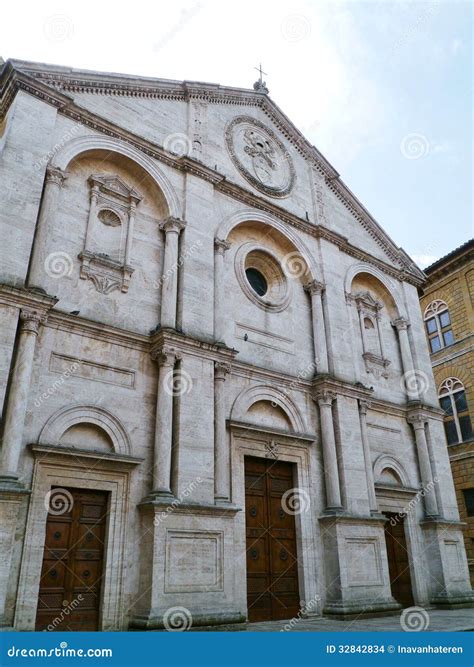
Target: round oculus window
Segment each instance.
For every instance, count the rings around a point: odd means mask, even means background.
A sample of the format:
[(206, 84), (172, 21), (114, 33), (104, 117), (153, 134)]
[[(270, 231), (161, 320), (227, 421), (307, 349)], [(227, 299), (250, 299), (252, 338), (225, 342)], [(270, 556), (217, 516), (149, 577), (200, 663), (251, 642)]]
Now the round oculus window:
[(257, 295), (262, 297), (267, 293), (268, 289), (268, 285), (267, 281), (265, 277), (258, 269), (250, 267), (245, 270), (246, 277), (250, 285), (254, 291)]
[(240, 286), (249, 299), (261, 308), (272, 311), (281, 311), (288, 306), (290, 298), (290, 286), (283, 270), (279, 259), (271, 252), (251, 242), (242, 244), (237, 251), (235, 258), (235, 267)]

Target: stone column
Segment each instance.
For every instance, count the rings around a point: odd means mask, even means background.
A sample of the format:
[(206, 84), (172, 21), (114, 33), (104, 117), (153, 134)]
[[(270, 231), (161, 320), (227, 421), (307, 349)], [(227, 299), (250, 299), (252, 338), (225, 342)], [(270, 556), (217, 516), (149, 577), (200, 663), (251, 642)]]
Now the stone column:
[(225, 253), (230, 247), (230, 243), (224, 240), (219, 239), (215, 239), (215, 260), (214, 283), (214, 337), (217, 342), (225, 342), (226, 334), (226, 324), (227, 320), (226, 313), (226, 292), (225, 269)]
[(324, 471), (325, 477), (327, 508), (329, 510), (336, 510), (342, 508), (339, 477), (333, 419), (332, 412), (332, 404), (336, 396), (329, 392), (322, 392), (316, 395), (316, 400), (319, 406), (320, 415)]
[(127, 235), (125, 253), (124, 264), (130, 267), (131, 261), (131, 251), (133, 242), (134, 226), (136, 210), (137, 204), (139, 200), (132, 198), (130, 202), (128, 217)]
[(324, 316), (322, 300), (322, 294), (325, 288), (324, 284), (317, 281), (313, 281), (304, 286), (307, 292), (308, 291), (311, 297), (312, 322), (313, 330), (313, 336), (314, 350), (316, 369), (318, 373), (328, 373), (328, 359), (326, 333), (324, 320)]
[(419, 398), (418, 386), (416, 372), (414, 368), (413, 361), (408, 334), (408, 329), (409, 323), (407, 319), (400, 317), (393, 321), (393, 324), (397, 329), (401, 353), (404, 376), (405, 382), (404, 382), (409, 400), (418, 400)]
[(412, 424), (414, 428), (417, 452), (425, 503), (426, 514), (431, 517), (439, 517), (438, 506), (434, 487), (434, 483), (425, 429), (426, 419), (420, 412), (411, 414), (407, 418), (408, 422)]
[(367, 411), (370, 406), (369, 401), (359, 400), (359, 416), (362, 442), (363, 446), (364, 457), (369, 503), (369, 508), (372, 513), (378, 513), (378, 508), (374, 483), (371, 454), (367, 428)]
[(46, 178), (42, 202), (33, 247), (30, 273), (27, 284), (39, 286), (43, 283), (45, 272), (45, 263), (47, 256), (48, 240), (51, 240), (51, 234), (54, 227), (54, 221), (58, 208), (60, 190), (68, 175), (59, 168), (52, 167), (48, 167), (46, 173)]
[(215, 483), (215, 501), (229, 501), (230, 497), (230, 460), (225, 421), (226, 417), (224, 395), (224, 383), (227, 375), (231, 368), (229, 363), (219, 362), (215, 362), (214, 385), (214, 435)]
[(179, 234), (185, 226), (185, 222), (171, 217), (160, 223), (160, 228), (165, 234), (165, 244), (164, 261), (162, 283), (161, 328), (176, 329), (177, 298), (178, 276), (179, 261), (178, 250)]
[(164, 347), (156, 356), (159, 366), (157, 397), (153, 474), (153, 495), (172, 496), (171, 487), (171, 458), (173, 442), (173, 405), (174, 383), (174, 368), (176, 361), (180, 356), (175, 349)]
[(40, 325), (46, 319), (45, 314), (29, 309), (22, 309), (20, 313), (20, 331), (17, 351), (8, 398), (4, 427), (0, 469), (0, 480), (4, 482), (10, 481), (14, 483), (18, 478), (18, 465), (22, 446), (23, 432), (27, 409), (27, 405), (36, 343)]

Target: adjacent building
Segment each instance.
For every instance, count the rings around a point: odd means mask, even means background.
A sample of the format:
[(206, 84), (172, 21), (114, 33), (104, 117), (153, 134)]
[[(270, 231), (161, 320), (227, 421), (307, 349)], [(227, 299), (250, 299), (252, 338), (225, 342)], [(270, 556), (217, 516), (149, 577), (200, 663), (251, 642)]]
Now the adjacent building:
[(474, 240), (470, 240), (437, 261), (424, 270), (428, 279), (423, 287), (420, 300), (431, 356), (432, 366), (440, 404), (445, 413), (444, 424), (448, 448), (461, 518), (467, 525), (464, 535), (472, 585), (474, 582), (474, 437), (472, 425), (474, 420), (474, 314), (473, 306), (474, 294)]
[[(0, 231), (3, 242), (0, 266), (2, 449), (0, 463), (0, 620), (17, 630), (154, 628), (289, 618), (301, 613), (347, 616), (390, 612), (414, 605), (449, 607), (472, 604), (472, 592), (445, 435), (418, 296), (425, 275), (387, 235), (318, 150), (310, 144), (273, 101), (261, 79), (250, 89), (88, 71), (10, 60), (0, 70)], [(447, 321), (437, 312), (443, 336)]]

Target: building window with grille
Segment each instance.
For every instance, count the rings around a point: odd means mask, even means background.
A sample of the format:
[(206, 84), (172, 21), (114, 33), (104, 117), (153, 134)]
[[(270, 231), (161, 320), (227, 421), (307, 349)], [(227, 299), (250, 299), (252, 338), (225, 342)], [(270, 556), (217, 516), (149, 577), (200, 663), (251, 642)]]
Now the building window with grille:
[(443, 301), (439, 300), (435, 300), (429, 304), (424, 313), (424, 319), (430, 345), (431, 353), (434, 353), (445, 347), (454, 343), (454, 337), (451, 324), (450, 316), (447, 304)]
[(456, 444), (471, 439), (473, 435), (464, 385), (459, 379), (451, 377), (443, 381), (440, 385), (438, 395), (441, 406), (445, 413), (444, 423), (448, 444)]

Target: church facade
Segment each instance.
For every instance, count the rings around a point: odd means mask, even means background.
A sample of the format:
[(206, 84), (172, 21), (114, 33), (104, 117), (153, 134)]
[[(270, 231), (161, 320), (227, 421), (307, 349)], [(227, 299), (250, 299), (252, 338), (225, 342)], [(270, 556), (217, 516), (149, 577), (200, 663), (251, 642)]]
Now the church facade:
[(425, 276), (383, 231), (320, 152), (307, 141), (271, 99), (262, 81), (251, 90), (86, 71), (8, 60), (0, 74), (2, 116), (0, 141), (2, 262), (0, 266), (2, 446), (0, 464), (0, 621), (19, 630), (72, 630), (177, 629), (206, 624), (293, 618), (299, 614), (347, 617), (417, 606), (451, 607), (473, 603), (467, 564), (443, 426), (416, 292)]

